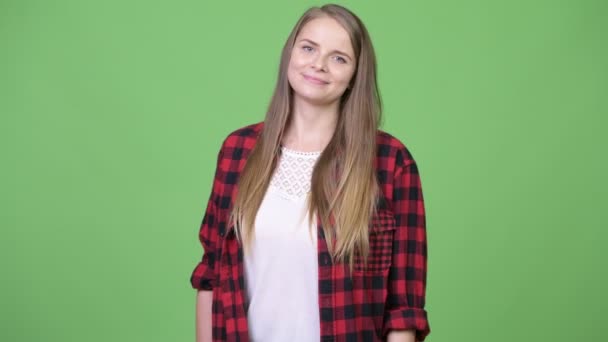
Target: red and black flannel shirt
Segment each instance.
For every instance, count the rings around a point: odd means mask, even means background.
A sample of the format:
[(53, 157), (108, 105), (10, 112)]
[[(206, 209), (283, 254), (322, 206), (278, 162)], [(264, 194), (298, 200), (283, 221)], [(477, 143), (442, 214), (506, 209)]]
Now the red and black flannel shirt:
[[(320, 220), (318, 224), (318, 276), (320, 327), (320, 341), (350, 342), (359, 341), (385, 341), (389, 330), (416, 329), (416, 341), (423, 341), (430, 331), (425, 304), (425, 295), (427, 264), (427, 248), (424, 205), (419, 175), (416, 163), (407, 149), (398, 139), (383, 131), (378, 131), (376, 169), (383, 196), (379, 201), (379, 211), (372, 218), (370, 226), (370, 256), (367, 269), (363, 269), (361, 260), (355, 260), (355, 268), (351, 279), (347, 263), (333, 264), (329, 255)], [(227, 136), (219, 152), (212, 190), (199, 232), (199, 238), (204, 250), (202, 259), (194, 269), (190, 279), (191, 285), (194, 289), (213, 290), (212, 323), (213, 341), (249, 341), (242, 249), (235, 236), (233, 226), (227, 226), (230, 209), (237, 190), (237, 180), (263, 126), (263, 121), (236, 130)]]

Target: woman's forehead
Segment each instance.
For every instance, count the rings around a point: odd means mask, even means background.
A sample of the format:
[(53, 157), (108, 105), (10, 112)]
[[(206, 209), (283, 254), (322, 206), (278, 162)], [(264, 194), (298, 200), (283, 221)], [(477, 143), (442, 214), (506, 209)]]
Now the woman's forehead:
[(306, 23), (301, 29), (297, 36), (296, 41), (298, 42), (304, 38), (330, 50), (340, 50), (352, 54), (353, 52), (349, 34), (336, 20), (326, 17), (314, 19)]

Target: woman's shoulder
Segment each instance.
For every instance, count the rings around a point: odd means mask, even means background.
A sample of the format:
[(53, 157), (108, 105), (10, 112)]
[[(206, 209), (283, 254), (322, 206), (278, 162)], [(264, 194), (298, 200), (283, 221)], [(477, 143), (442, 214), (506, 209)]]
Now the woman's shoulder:
[(221, 150), (225, 151), (229, 149), (252, 149), (259, 135), (263, 126), (264, 122), (258, 122), (239, 127), (229, 132), (224, 138), (221, 146)]
[[(377, 158), (381, 161), (380, 165), (405, 166), (415, 163), (412, 153), (403, 140), (390, 133), (379, 129), (376, 136), (377, 150)], [(234, 152), (235, 149), (241, 151), (248, 151), (252, 150), (264, 126), (264, 122), (260, 121), (236, 128), (226, 135), (222, 143), (221, 151), (226, 152)]]
[(227, 140), (241, 138), (257, 138), (263, 127), (264, 123), (263, 121), (242, 126), (234, 129), (226, 136), (224, 140)]
[(410, 150), (402, 140), (387, 132), (382, 130), (378, 130), (377, 135), (377, 157), (385, 162), (380, 164), (390, 164), (398, 166), (405, 166), (416, 163)]

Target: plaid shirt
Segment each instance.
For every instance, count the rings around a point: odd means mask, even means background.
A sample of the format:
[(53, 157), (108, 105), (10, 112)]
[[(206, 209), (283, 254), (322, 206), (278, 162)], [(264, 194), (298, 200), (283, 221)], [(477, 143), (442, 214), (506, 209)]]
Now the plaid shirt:
[[(377, 131), (377, 146), (376, 169), (382, 195), (377, 213), (372, 217), (370, 225), (370, 256), (367, 269), (363, 270), (361, 261), (356, 258), (353, 276), (349, 277), (349, 267), (347, 263), (332, 263), (319, 219), (318, 224), (318, 276), (320, 327), (320, 341), (348, 342), (353, 341), (385, 341), (389, 330), (416, 329), (416, 341), (423, 341), (430, 332), (425, 305), (425, 295), (427, 264), (427, 249), (424, 205), (419, 175), (416, 163), (407, 149), (398, 139), (383, 131)], [(213, 187), (199, 231), (199, 238), (204, 250), (203, 258), (194, 269), (190, 278), (191, 286), (196, 289), (213, 290), (212, 321), (212, 331), (213, 341), (249, 341), (242, 249), (236, 238), (233, 227), (227, 225), (232, 200), (235, 196), (237, 180), (263, 126), (263, 121), (239, 129), (228, 135), (219, 151)]]

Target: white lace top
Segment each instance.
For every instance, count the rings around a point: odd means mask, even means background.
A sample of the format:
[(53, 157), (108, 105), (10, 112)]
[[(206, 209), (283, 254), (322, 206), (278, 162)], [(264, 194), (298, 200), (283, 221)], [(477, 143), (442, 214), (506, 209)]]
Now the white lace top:
[[(245, 280), (249, 302), (247, 313), (248, 323), (251, 340), (255, 342), (302, 342), (319, 341), (320, 331), (319, 320), (318, 295), (317, 239), (315, 222), (308, 221), (306, 214), (306, 200), (309, 192), (312, 171), (321, 152), (300, 152), (281, 147), (282, 152), (268, 189), (256, 217), (254, 238), (251, 253), (244, 258)], [(309, 225), (313, 231), (310, 235)]]

